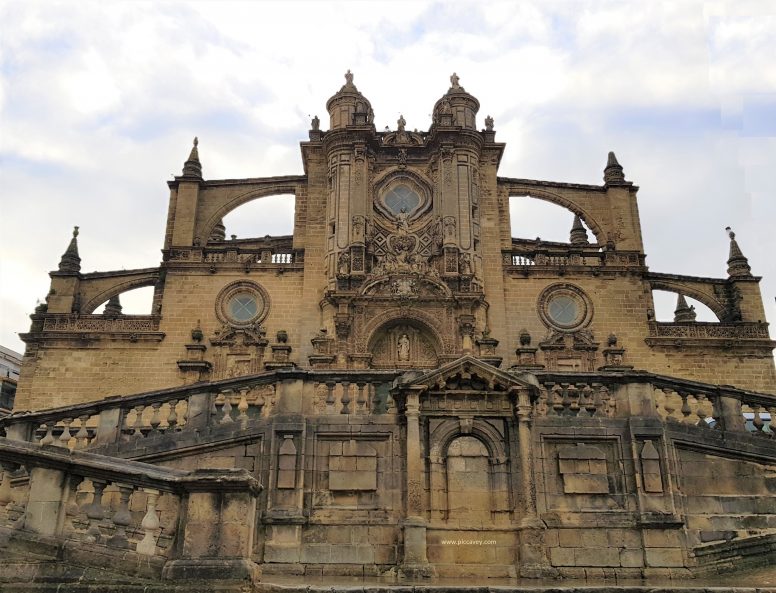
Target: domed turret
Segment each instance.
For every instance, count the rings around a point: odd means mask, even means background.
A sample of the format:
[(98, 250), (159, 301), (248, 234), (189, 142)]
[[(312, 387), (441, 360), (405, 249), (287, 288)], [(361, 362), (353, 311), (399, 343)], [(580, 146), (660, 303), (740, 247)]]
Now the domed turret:
[(475, 97), (466, 92), (464, 88), (459, 84), (459, 77), (454, 73), (450, 78), (451, 86), (447, 93), (435, 103), (433, 114), (434, 124), (441, 127), (458, 126), (468, 129), (476, 130), (476, 115), (480, 107), (479, 102)]
[(340, 90), (327, 101), (326, 107), (330, 116), (330, 129), (343, 128), (350, 125), (373, 125), (374, 114), (370, 103), (358, 90), (353, 83), (353, 75), (349, 69), (345, 75), (346, 83)]

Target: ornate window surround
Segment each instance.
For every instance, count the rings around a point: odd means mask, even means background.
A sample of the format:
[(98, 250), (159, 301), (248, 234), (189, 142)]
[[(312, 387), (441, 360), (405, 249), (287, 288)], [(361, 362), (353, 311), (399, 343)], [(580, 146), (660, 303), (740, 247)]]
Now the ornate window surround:
[(385, 203), (385, 196), (393, 189), (400, 185), (406, 185), (418, 195), (420, 199), (418, 206), (406, 213), (408, 223), (417, 220), (431, 208), (432, 202), (432, 194), (429, 183), (416, 172), (406, 170), (392, 170), (375, 183), (374, 200), (375, 209), (390, 220), (398, 220), (398, 216)]
[[(537, 306), (539, 317), (546, 326), (562, 332), (574, 332), (589, 325), (593, 316), (593, 306), (591, 300), (583, 290), (573, 284), (565, 283), (556, 283), (545, 288), (539, 296)], [(576, 306), (576, 314), (573, 320), (566, 323), (555, 318), (551, 309), (552, 302), (561, 297), (571, 299)]]
[[(231, 283), (224, 287), (219, 293), (216, 299), (215, 308), (216, 315), (221, 322), (236, 328), (242, 328), (251, 326), (260, 323), (265, 319), (269, 312), (270, 306), (270, 299), (266, 290), (261, 286), (255, 282), (244, 280), (240, 280)], [(232, 299), (241, 294), (247, 294), (251, 296), (255, 299), (257, 306), (257, 310), (255, 315), (249, 319), (243, 320), (238, 320), (233, 317), (229, 310), (229, 306)]]

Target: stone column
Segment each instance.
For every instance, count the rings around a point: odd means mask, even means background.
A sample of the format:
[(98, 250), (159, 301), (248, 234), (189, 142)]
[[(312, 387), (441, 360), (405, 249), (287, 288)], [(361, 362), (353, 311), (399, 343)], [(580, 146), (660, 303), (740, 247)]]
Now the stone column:
[(404, 576), (414, 578), (426, 578), (435, 576), (434, 568), (428, 563), (426, 539), (426, 522), (423, 516), (423, 476), (424, 470), (421, 455), (420, 430), (419, 419), (419, 397), (421, 389), (416, 388), (407, 391), (405, 411), (406, 423), (406, 456), (405, 471), (407, 502), (405, 517), (403, 524), (404, 538), (404, 557), (401, 571)]
[(545, 525), (538, 517), (536, 505), (535, 486), (535, 479), (532, 463), (532, 444), (531, 415), (532, 409), (530, 399), (530, 393), (527, 388), (518, 388), (516, 394), (517, 398), (515, 412), (518, 419), (518, 435), (520, 455), (522, 494), (524, 502), (522, 510), (524, 514), (519, 523), (519, 560), (518, 565), (519, 577), (537, 578), (551, 575), (552, 570), (547, 561), (544, 551), (544, 535)]
[(735, 398), (723, 395), (719, 397), (719, 405), (722, 422), (722, 426), (725, 431), (738, 431), (742, 432), (746, 431), (745, 422), (743, 415), (741, 401)]
[(255, 527), (257, 498), (262, 486), (245, 470), (216, 470), (200, 469), (187, 476), (181, 483), (188, 492), (185, 502), (181, 506), (182, 516), (176, 552), (177, 559), (169, 561), (164, 566), (162, 577), (167, 580), (192, 579), (200, 580), (229, 578), (257, 582), (260, 575), (260, 567), (251, 560)]
[(68, 494), (66, 486), (65, 472), (41, 467), (33, 467), (30, 473), (29, 496), (24, 517), (24, 529), (44, 536), (55, 536), (62, 530), (62, 511)]

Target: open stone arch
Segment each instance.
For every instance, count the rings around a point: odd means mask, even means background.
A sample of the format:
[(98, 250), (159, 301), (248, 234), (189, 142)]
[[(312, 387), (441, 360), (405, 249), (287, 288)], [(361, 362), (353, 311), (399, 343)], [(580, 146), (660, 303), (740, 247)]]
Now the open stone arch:
[(79, 311), (84, 314), (90, 314), (102, 304), (115, 296), (137, 288), (154, 286), (159, 279), (159, 269), (140, 270), (115, 273), (122, 275), (93, 278), (84, 278), (81, 282), (80, 292), (82, 303)]
[(604, 228), (596, 218), (590, 213), (588, 209), (581, 206), (577, 201), (570, 198), (554, 192), (529, 186), (513, 185), (508, 185), (508, 197), (528, 197), (541, 200), (555, 204), (564, 208), (579, 216), (596, 238), (596, 242), (601, 245), (605, 244), (607, 240), (607, 234)]
[(205, 194), (206, 198), (199, 203), (201, 209), (195, 231), (195, 236), (204, 244), (216, 225), (230, 212), (247, 203), (260, 198), (286, 194), (293, 194), (297, 199), (299, 190), (306, 182), (305, 176), (279, 179), (271, 178), (257, 180), (257, 187), (253, 187), (248, 191), (235, 195), (231, 195), (225, 192), (221, 194), (215, 192), (211, 195)]
[(669, 280), (649, 280), (651, 290), (661, 290), (678, 294), (682, 294), (698, 301), (706, 306), (712, 311), (719, 321), (723, 321), (727, 307), (721, 302), (714, 295), (696, 288), (687, 286), (680, 282), (673, 282)]

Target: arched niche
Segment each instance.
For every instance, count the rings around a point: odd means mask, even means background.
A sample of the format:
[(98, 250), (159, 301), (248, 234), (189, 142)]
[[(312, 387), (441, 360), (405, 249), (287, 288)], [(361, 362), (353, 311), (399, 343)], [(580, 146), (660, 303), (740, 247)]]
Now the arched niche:
[(439, 356), (442, 350), (441, 345), (434, 331), (427, 326), (413, 319), (397, 319), (386, 323), (373, 332), (368, 344), (368, 351), (372, 355), (371, 364), (373, 368), (436, 368), (439, 363)]
[(445, 458), (447, 505), (447, 520), (477, 523), (487, 523), (491, 521), (493, 508), (492, 493), (492, 478), (490, 474), (490, 463), (488, 450), (484, 443), (475, 436), (462, 435), (453, 439), (448, 445)]

